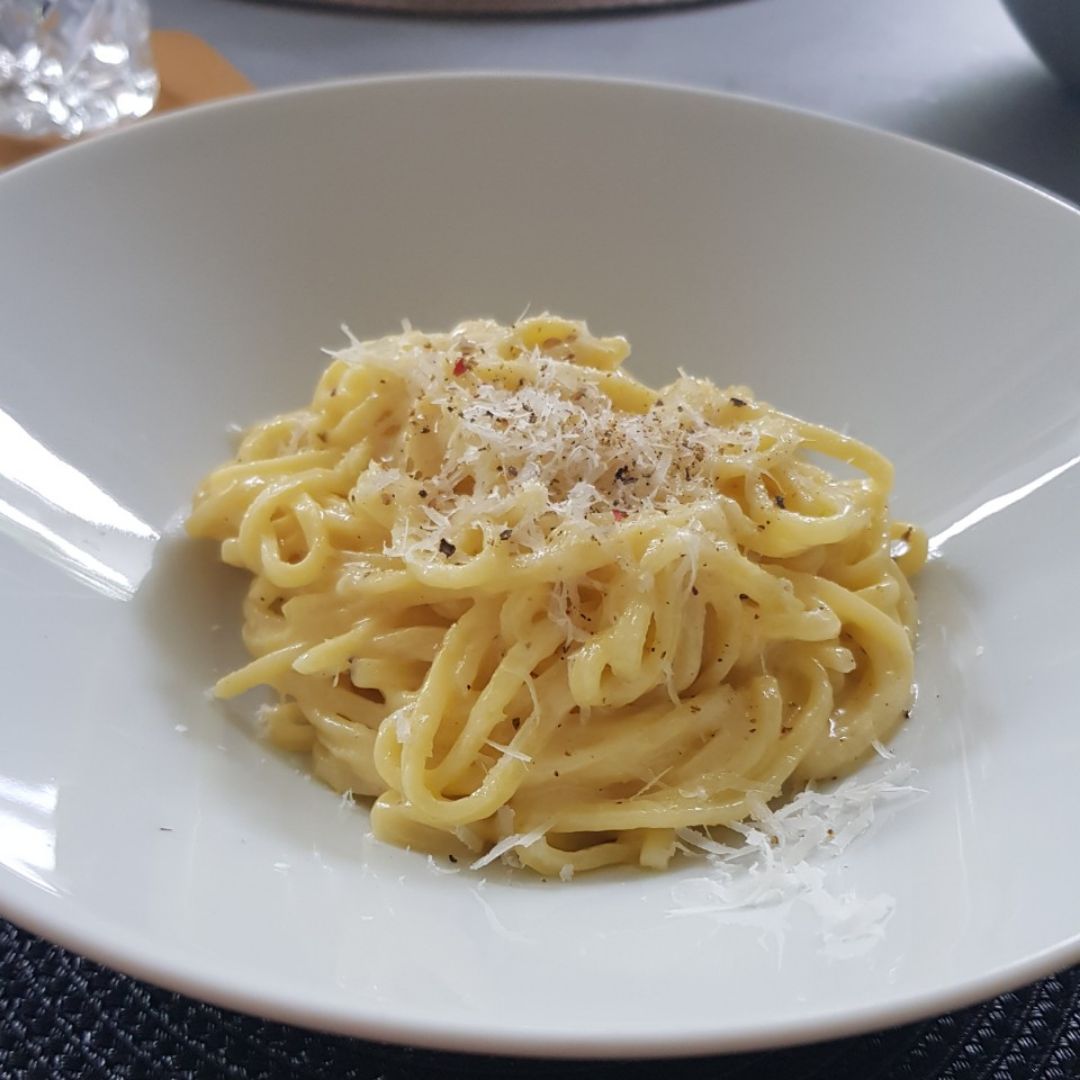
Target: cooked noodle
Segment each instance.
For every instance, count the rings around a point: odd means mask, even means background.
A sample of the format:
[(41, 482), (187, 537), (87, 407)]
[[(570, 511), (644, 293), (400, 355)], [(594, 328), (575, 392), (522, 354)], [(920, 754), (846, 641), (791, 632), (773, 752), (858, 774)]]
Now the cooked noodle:
[[(278, 746), (311, 753), (315, 772), (335, 790), (373, 797), (372, 829), (387, 841), (480, 864), (503, 855), (544, 874), (564, 876), (617, 862), (663, 868), (675, 852), (678, 829), (736, 822), (789, 786), (845, 773), (890, 735), (912, 700), (915, 606), (907, 578), (925, 559), (925, 535), (888, 517), (891, 464), (856, 439), (780, 413), (743, 390), (684, 376), (657, 393), (618, 370), (629, 349), (623, 338), (593, 338), (582, 324), (544, 315), (506, 327), (478, 320), (441, 335), (413, 332), (351, 346), (334, 355), (308, 407), (251, 427), (235, 459), (206, 478), (187, 524), (192, 535), (221, 541), (223, 560), (254, 575), (244, 608), (244, 641), (255, 659), (217, 684), (222, 698), (270, 685), (280, 700), (266, 710), (268, 737)], [(822, 469), (811, 457), (834, 459), (847, 478)]]

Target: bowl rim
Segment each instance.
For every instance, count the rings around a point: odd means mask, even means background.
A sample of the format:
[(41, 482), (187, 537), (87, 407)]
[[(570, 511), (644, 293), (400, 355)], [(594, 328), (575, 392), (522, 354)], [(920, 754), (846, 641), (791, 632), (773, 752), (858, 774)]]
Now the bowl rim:
[(1025, 188), (1074, 213), (1080, 213), (1080, 200), (1075, 202), (1057, 192), (1005, 168), (956, 150), (859, 120), (832, 115), (822, 110), (788, 103), (740, 91), (720, 90), (683, 81), (583, 74), (570, 71), (491, 69), (408, 71), (307, 81), (200, 102), (161, 114), (155, 113), (63, 144), (19, 162), (0, 172), (0, 185), (54, 160), (65, 160), (69, 154), (108, 143), (117, 138), (129, 139), (134, 132), (161, 131), (168, 125), (202, 122), (202, 117), (222, 111), (261, 107), (278, 99), (314, 96), (329, 92), (405, 84), (474, 83), (506, 83), (577, 85), (584, 87), (622, 88), (738, 103), (751, 108), (797, 116), (832, 129), (847, 129), (885, 144), (902, 145), (923, 154), (958, 162), (998, 180)]

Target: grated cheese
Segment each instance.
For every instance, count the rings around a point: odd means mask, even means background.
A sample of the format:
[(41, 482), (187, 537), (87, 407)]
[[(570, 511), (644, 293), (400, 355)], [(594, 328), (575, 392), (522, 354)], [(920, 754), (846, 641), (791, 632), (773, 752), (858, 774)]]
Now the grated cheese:
[(871, 740), (872, 747), (879, 757), (888, 760), (894, 760), (896, 755), (890, 750), (878, 739)]
[(460, 867), (445, 867), (440, 864), (431, 853), (427, 857), (428, 866), (434, 872), (441, 875), (448, 875), (460, 873)]
[(452, 831), (454, 836), (471, 851), (477, 852), (483, 849), (483, 842), (475, 831), (467, 826), (457, 826)]
[(529, 764), (533, 763), (533, 758), (527, 754), (517, 750), (510, 746), (504, 745), (490, 739), (485, 740), (486, 745), (498, 751), (504, 755)]
[(725, 913), (803, 900), (820, 919), (822, 942), (836, 956), (856, 955), (878, 941), (894, 909), (893, 899), (884, 894), (865, 899), (852, 892), (837, 895), (830, 891), (826, 871), (808, 860), (816, 856), (834, 859), (873, 824), (878, 804), (909, 799), (925, 792), (904, 782), (915, 773), (910, 764), (898, 763), (877, 780), (860, 782), (852, 778), (828, 793), (810, 787), (774, 811), (759, 799), (750, 820), (729, 827), (743, 842), (720, 843), (705, 831), (687, 827), (676, 831), (683, 849), (704, 853), (712, 866), (710, 876), (684, 880), (675, 887), (676, 906), (667, 913), (672, 917)]
[(548, 832), (552, 825), (548, 823), (523, 834), (513, 834), (504, 838), (497, 843), (484, 855), (470, 864), (470, 869), (475, 870), (480, 869), (510, 853), (517, 848), (526, 848), (537, 842)]
[[(762, 439), (772, 437), (767, 416), (747, 425), (744, 408), (718, 409), (705, 398), (716, 393), (709, 383), (685, 376), (656, 395), (647, 390), (624, 402), (630, 380), (611, 370), (629, 351), (624, 339), (595, 339), (579, 324), (559, 322), (541, 345), (524, 348), (519, 330), (480, 320), (461, 324), (449, 334), (429, 335), (409, 331), (402, 337), (359, 343), (351, 334), (349, 346), (333, 354), (344, 362), (402, 382), (412, 403), (408, 415), (401, 417), (402, 435), (436, 440), (437, 461), (422, 468), (415, 462), (373, 460), (357, 484), (356, 494), (382, 492), (398, 498), (399, 510), (383, 554), (412, 562), (450, 558), (465, 533), (475, 529), (492, 545), (510, 528), (516, 550), (542, 551), (556, 534), (602, 535), (642, 514), (666, 513), (716, 495), (709, 465), (725, 457), (756, 452)], [(693, 548), (687, 588), (693, 585), (699, 541), (688, 528), (685, 538)], [(565, 614), (554, 613), (571, 638), (580, 633)], [(736, 387), (742, 405), (753, 404), (748, 390)]]

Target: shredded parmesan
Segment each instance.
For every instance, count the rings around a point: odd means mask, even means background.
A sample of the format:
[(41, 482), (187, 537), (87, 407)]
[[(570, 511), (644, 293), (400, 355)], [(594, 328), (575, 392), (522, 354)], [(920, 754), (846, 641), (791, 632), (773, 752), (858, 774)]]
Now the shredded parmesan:
[[(708, 463), (756, 452), (763, 438), (771, 438), (767, 420), (747, 425), (738, 406), (716, 408), (712, 385), (685, 376), (658, 394), (629, 389), (629, 379), (613, 370), (598, 380), (590, 363), (616, 366), (629, 349), (621, 338), (580, 340), (576, 324), (552, 319), (550, 338), (528, 348), (520, 344), (514, 329), (481, 320), (461, 324), (448, 334), (435, 335), (407, 332), (401, 337), (360, 343), (350, 334), (350, 345), (332, 355), (348, 363), (381, 372), (403, 384), (412, 409), (399, 420), (410, 440), (427, 439), (434, 451), (407, 474), (375, 459), (357, 483), (366, 492), (382, 492), (406, 511), (396, 517), (384, 554), (413, 562), (452, 557), (466, 532), (480, 531), (485, 543), (510, 542), (520, 550), (542, 551), (556, 534), (600, 535), (636, 514), (667, 513), (715, 494)], [(564, 612), (553, 611), (553, 618), (566, 625), (568, 639), (580, 636)], [(736, 387), (740, 407), (751, 400), (749, 391)], [(697, 571), (689, 566), (688, 589)], [(411, 495), (422, 490), (419, 507)]]
[(262, 733), (266, 733), (269, 726), (270, 718), (278, 707), (267, 703), (262, 703), (256, 707), (254, 714), (255, 728)]
[(386, 722), (393, 725), (398, 742), (403, 745), (408, 741), (411, 733), (412, 703), (407, 702), (388, 717)]
[(552, 826), (548, 823), (523, 834), (513, 834), (504, 838), (497, 843), (484, 855), (470, 864), (470, 869), (475, 870), (480, 869), (510, 853), (517, 848), (527, 848), (542, 838)]
[(460, 867), (444, 867), (438, 862), (432, 854), (427, 855), (427, 861), (430, 869), (434, 872), (441, 875), (456, 874), (460, 872)]
[(720, 843), (704, 830), (685, 828), (676, 831), (684, 849), (705, 853), (713, 870), (708, 876), (684, 880), (675, 889), (676, 906), (668, 912), (670, 916), (718, 914), (802, 900), (820, 917), (822, 942), (835, 955), (856, 955), (879, 939), (895, 905), (885, 893), (866, 899), (852, 892), (836, 895), (828, 889), (826, 871), (810, 859), (837, 857), (875, 821), (876, 806), (924, 794), (923, 790), (905, 783), (915, 772), (909, 764), (896, 764), (880, 779), (862, 782), (850, 779), (828, 793), (809, 788), (775, 811), (759, 800), (750, 821), (730, 826), (741, 842)]
[(891, 751), (878, 739), (871, 740), (871, 745), (875, 752), (882, 758), (888, 760), (894, 760), (896, 755)]
[(483, 846), (483, 842), (473, 829), (466, 826), (457, 826), (452, 831), (454, 836), (471, 851), (476, 852), (482, 850)]
[(517, 750), (510, 746), (504, 745), (488, 738), (485, 742), (487, 746), (491, 747), (504, 755), (526, 763), (533, 763), (533, 758), (529, 755)]

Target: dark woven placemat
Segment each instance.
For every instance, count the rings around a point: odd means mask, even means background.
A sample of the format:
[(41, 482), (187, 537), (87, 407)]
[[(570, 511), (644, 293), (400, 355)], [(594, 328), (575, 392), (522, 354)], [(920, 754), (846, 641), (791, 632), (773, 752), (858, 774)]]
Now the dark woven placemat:
[(245, 1080), (328, 1078), (335, 1080), (411, 1080), (512, 1077), (516, 1080), (630, 1080), (669, 1074), (682, 1080), (812, 1080), (1072, 1080), (1080, 1076), (1080, 967), (990, 1002), (936, 1020), (858, 1038), (790, 1050), (666, 1063), (526, 1062), (409, 1050), (314, 1033), (225, 1011), (124, 977), (55, 947), (0, 921), (0, 1077), (127, 1080), (135, 1077), (222, 1078)]

